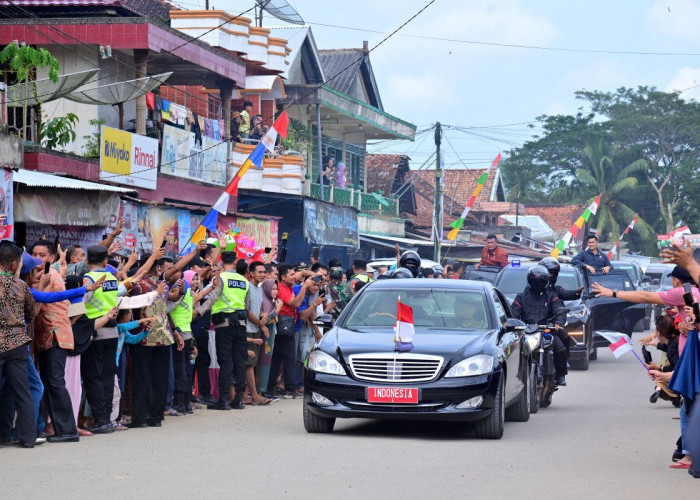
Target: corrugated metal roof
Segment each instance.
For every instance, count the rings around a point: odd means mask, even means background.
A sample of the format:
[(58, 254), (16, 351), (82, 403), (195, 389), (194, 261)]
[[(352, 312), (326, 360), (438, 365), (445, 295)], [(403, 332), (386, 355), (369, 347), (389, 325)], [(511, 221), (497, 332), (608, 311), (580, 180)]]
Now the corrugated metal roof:
[(133, 189), (125, 188), (92, 182), (35, 171), (23, 169), (20, 169), (14, 173), (13, 181), (31, 187), (50, 187), (54, 188), (83, 190), (113, 192), (118, 193), (132, 193), (137, 192)]
[(363, 60), (363, 49), (326, 49), (318, 51), (322, 67), (325, 74), (333, 78), (326, 84), (343, 93), (348, 94), (356, 77)]

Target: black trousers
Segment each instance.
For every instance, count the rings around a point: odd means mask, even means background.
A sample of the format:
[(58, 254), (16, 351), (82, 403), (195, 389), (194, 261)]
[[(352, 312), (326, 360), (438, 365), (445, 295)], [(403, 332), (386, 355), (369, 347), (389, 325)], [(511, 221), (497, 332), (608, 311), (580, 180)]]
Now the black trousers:
[(174, 379), (173, 407), (179, 411), (185, 409), (190, 403), (190, 398), (192, 386), (189, 367), (189, 359), (192, 349), (190, 340), (185, 340), (185, 345), (182, 350), (178, 351), (176, 344), (171, 345), (172, 351)]
[[(59, 347), (54, 339), (54, 346), (50, 349), (38, 353), (39, 374), (44, 385), (44, 396), (56, 435), (76, 434), (77, 430), (76, 422), (71, 400), (65, 384), (65, 365), (68, 351)], [(111, 411), (111, 398), (109, 402)]]
[(86, 398), (92, 410), (95, 426), (109, 424), (114, 392), (114, 378), (116, 374), (116, 354), (118, 339), (111, 339), (93, 340), (87, 350), (81, 355), (81, 372)]
[(560, 337), (556, 333), (553, 337), (554, 363), (557, 376), (566, 376), (568, 373), (567, 361), (568, 357), (568, 351), (564, 343)]
[(282, 367), (285, 387), (287, 391), (292, 390), (295, 386), (296, 357), (297, 345), (296, 337), (281, 336), (278, 334), (275, 338), (269, 375), (267, 391), (272, 394)]
[(0, 382), (4, 378), (14, 396), (17, 417), (15, 425), (17, 439), (29, 443), (34, 443), (37, 437), (36, 424), (36, 416), (29, 386), (28, 367), (28, 347), (24, 345), (0, 354)]
[(209, 371), (211, 363), (211, 358), (209, 354), (209, 332), (205, 329), (201, 329), (195, 336), (195, 338), (198, 354), (195, 363), (195, 369), (197, 376), (198, 394), (205, 397), (211, 397), (211, 386), (209, 376)]
[(233, 325), (235, 326), (217, 327), (216, 330), (215, 340), (217, 360), (220, 367), (219, 377), (218, 381), (219, 385), (220, 400), (227, 400), (232, 377), (236, 389), (237, 395), (242, 396), (246, 386), (245, 373), (245, 367), (247, 359), (247, 350), (246, 329), (245, 325)]
[(157, 423), (163, 420), (167, 397), (170, 362), (170, 346), (147, 346), (133, 345), (130, 350), (132, 363), (133, 385), (132, 391), (133, 395), (133, 410), (132, 421), (139, 424), (148, 422)]

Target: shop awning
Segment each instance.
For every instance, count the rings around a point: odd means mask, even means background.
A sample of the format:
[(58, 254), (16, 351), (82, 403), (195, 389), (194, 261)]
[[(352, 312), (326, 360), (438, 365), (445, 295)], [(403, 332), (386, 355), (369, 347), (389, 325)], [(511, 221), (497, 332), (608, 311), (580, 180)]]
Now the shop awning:
[(380, 235), (369, 233), (360, 232), (360, 238), (361, 242), (364, 241), (372, 244), (394, 248), (396, 243), (403, 247), (433, 247), (433, 242), (429, 240), (423, 240), (400, 237), (396, 236)]
[(24, 169), (18, 169), (13, 176), (13, 181), (20, 184), (30, 187), (42, 187), (62, 189), (84, 190), (109, 192), (118, 193), (135, 193), (136, 191), (132, 189), (103, 184), (65, 177)]

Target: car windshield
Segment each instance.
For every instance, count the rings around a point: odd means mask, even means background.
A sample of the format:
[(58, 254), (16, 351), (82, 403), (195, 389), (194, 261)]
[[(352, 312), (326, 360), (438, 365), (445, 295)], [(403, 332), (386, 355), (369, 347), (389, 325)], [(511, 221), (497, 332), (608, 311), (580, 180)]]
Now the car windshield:
[(626, 271), (628, 275), (631, 280), (635, 281), (637, 280), (637, 276), (636, 269), (635, 267), (631, 265), (621, 264), (616, 264), (615, 263), (614, 268), (618, 270), (622, 270)]
[(504, 294), (515, 294), (523, 292), (523, 291), (527, 285), (527, 269), (521, 269), (505, 268), (498, 277), (496, 284), (497, 288)]
[(589, 278), (591, 285), (596, 282), (607, 288), (625, 291), (634, 290), (631, 280), (627, 274), (607, 274), (597, 273), (594, 275), (589, 275)]
[(362, 330), (367, 327), (374, 327), (366, 331), (371, 331), (377, 328), (393, 328), (397, 320), (397, 305), (399, 297), (402, 303), (412, 307), (415, 331), (448, 330), (464, 330), (477, 331), (490, 328), (488, 309), (483, 292), (466, 290), (414, 289), (367, 289), (353, 304), (341, 327)]
[(560, 286), (567, 290), (576, 290), (580, 285), (575, 271), (571, 270), (571, 271), (562, 270), (559, 274), (557, 280), (556, 285)]
[(669, 274), (665, 274), (661, 279), (659, 287), (665, 287), (672, 288), (672, 276)]

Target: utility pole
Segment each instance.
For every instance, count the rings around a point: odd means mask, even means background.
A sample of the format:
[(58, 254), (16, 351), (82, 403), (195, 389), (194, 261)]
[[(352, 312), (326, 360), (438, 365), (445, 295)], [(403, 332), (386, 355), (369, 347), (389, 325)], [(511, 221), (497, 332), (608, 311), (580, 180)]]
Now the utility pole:
[(433, 261), (440, 262), (440, 249), (443, 232), (443, 199), (442, 197), (444, 192), (443, 187), (443, 174), (440, 151), (441, 141), (441, 125), (438, 121), (435, 126), (436, 163), (435, 184), (434, 217), (434, 231), (433, 235), (434, 241), (434, 248)]

